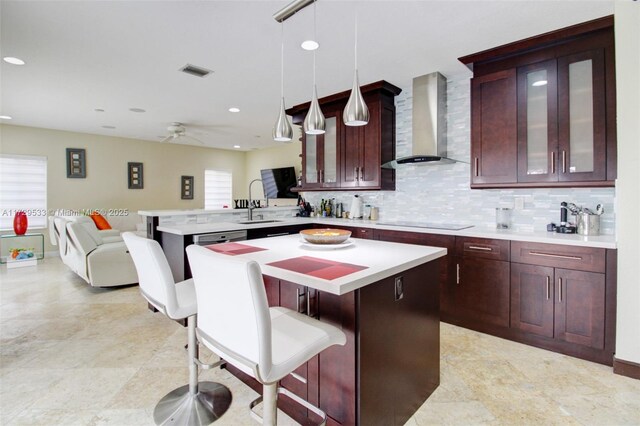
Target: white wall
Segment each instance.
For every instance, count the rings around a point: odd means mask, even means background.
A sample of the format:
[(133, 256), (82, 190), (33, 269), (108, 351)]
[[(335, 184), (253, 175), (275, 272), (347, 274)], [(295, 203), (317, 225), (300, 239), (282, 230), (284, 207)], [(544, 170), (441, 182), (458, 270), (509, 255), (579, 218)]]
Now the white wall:
[(616, 1), (615, 8), (616, 71), (617, 101), (618, 179), (616, 186), (617, 213), (618, 275), (617, 300), (617, 325), (616, 358), (640, 364), (640, 191), (640, 34), (640, 4), (632, 1)]

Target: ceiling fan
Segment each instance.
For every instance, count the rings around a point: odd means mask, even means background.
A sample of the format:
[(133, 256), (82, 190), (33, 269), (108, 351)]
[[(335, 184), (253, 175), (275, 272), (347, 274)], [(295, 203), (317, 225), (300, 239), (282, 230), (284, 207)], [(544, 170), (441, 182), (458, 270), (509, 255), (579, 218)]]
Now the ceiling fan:
[(198, 143), (204, 145), (204, 142), (192, 136), (188, 133), (184, 124), (179, 122), (173, 122), (167, 128), (168, 136), (161, 141), (161, 143), (168, 142), (183, 142), (193, 141)]

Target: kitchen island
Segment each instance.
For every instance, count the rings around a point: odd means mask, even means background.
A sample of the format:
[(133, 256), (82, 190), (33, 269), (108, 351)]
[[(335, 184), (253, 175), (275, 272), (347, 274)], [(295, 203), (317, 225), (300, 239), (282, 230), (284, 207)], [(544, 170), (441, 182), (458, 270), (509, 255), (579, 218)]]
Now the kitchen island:
[[(254, 260), (259, 263), (264, 274), (268, 300), (271, 306), (285, 306), (340, 327), (347, 335), (347, 343), (324, 351), (281, 381), (281, 385), (323, 409), (329, 415), (328, 424), (353, 425), (383, 425), (404, 424), (439, 385), (439, 290), (438, 279), (439, 263), (447, 250), (441, 248), (356, 239), (341, 249), (328, 250), (302, 243), (299, 235), (284, 236), (208, 246), (213, 250)], [(281, 395), (278, 406), (301, 424), (316, 420), (311, 413)], [(255, 380), (229, 365), (228, 370), (260, 393), (262, 388)]]

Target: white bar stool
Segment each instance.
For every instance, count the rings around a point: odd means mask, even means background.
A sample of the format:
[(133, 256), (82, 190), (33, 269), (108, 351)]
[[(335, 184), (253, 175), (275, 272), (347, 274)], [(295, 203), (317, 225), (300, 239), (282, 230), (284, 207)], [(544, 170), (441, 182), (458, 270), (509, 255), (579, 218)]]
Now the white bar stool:
[[(201, 343), (233, 365), (263, 384), (263, 395), (250, 404), (252, 416), (266, 425), (275, 426), (277, 419), (277, 393), (283, 393), (323, 418), (322, 424), (326, 423), (326, 414), (317, 407), (283, 388), (276, 387), (278, 382), (314, 356), (333, 345), (345, 345), (346, 335), (336, 327), (282, 307), (269, 308), (260, 266), (254, 261), (244, 259), (240, 256), (233, 257), (217, 253), (203, 247), (192, 245), (186, 249), (195, 285), (198, 307), (198, 318), (197, 333)], [(262, 419), (252, 409), (263, 400), (264, 404)]]
[(168, 262), (158, 242), (138, 236), (131, 232), (125, 232), (122, 236), (132, 256), (138, 275), (141, 295), (154, 307), (171, 319), (176, 320), (187, 318), (188, 329), (189, 383), (170, 392), (159, 401), (154, 410), (154, 420), (157, 425), (180, 425), (199, 426), (211, 424), (223, 415), (231, 404), (232, 396), (228, 388), (216, 382), (198, 382), (198, 366), (206, 369), (216, 367), (226, 362), (222, 360), (211, 365), (202, 364), (198, 358), (198, 344), (196, 338), (196, 318), (197, 310), (196, 295), (192, 278), (175, 284)]

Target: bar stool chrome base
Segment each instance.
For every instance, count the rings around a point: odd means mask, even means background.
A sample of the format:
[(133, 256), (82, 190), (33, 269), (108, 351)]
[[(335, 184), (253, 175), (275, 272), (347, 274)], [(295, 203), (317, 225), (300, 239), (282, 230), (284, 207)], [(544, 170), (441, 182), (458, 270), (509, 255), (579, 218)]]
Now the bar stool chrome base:
[(230, 391), (226, 386), (213, 382), (198, 382), (198, 392), (194, 395), (190, 392), (189, 385), (185, 385), (175, 389), (166, 395), (159, 401), (154, 410), (154, 421), (156, 425), (204, 426), (210, 424), (218, 419), (226, 412), (230, 405), (232, 400), (232, 396)]

